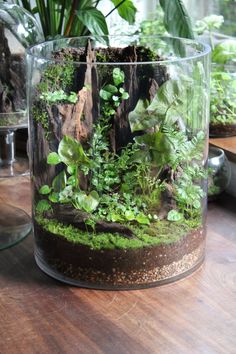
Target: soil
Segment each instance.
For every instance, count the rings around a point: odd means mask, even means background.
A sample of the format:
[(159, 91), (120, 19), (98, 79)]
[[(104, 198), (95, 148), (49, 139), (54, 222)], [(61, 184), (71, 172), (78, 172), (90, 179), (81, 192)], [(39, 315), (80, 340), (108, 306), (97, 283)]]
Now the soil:
[(210, 124), (210, 137), (226, 137), (235, 136), (236, 134), (236, 124), (229, 124), (225, 125), (221, 124)]
[(50, 269), (51, 269), (60, 276), (70, 279), (70, 282), (87, 287), (118, 288), (146, 286), (150, 286), (155, 283), (180, 275), (190, 270), (198, 264), (203, 257), (204, 253), (204, 248), (205, 232), (204, 228), (199, 228), (190, 232), (185, 236), (176, 242), (166, 245), (151, 246), (147, 247), (132, 249), (106, 249), (94, 250), (84, 245), (72, 243), (61, 237), (45, 231), (36, 223), (35, 230), (37, 250), (36, 257)]

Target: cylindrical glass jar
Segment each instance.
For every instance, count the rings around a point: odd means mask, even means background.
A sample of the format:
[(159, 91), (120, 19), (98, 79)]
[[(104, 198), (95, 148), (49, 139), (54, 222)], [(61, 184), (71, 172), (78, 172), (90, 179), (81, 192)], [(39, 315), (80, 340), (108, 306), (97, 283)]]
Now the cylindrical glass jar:
[(210, 113), (210, 137), (221, 137), (236, 136), (236, 64), (230, 63), (232, 64), (212, 64), (211, 81), (211, 90)]
[(130, 37), (91, 38), (85, 37), (56, 40), (37, 45), (28, 50), (29, 107), (33, 194), (33, 212), (36, 262), (44, 272), (62, 281), (79, 286), (106, 289), (126, 289), (152, 286), (176, 280), (192, 272), (201, 264), (204, 258), (208, 139), (209, 77), (209, 47), (194, 41), (175, 38), (141, 37), (137, 35)]

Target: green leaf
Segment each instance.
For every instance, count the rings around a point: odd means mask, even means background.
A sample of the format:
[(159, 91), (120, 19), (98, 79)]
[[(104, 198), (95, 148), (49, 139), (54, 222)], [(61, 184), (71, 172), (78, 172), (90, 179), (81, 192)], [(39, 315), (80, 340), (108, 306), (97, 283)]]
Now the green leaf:
[(47, 200), (41, 200), (37, 203), (36, 207), (36, 211), (42, 213), (51, 209), (51, 206)]
[[(119, 0), (111, 0), (115, 7), (117, 7), (118, 6), (117, 10), (120, 16), (130, 24), (134, 24), (135, 20), (135, 17), (137, 10), (133, 3), (133, 1), (129, 0), (125, 0), (122, 4), (121, 2), (123, 1)], [(118, 5), (121, 3), (121, 5), (119, 6)]]
[(135, 220), (135, 216), (133, 212), (134, 211), (128, 210), (125, 212), (125, 216), (126, 220), (130, 221)]
[(212, 61), (216, 63), (223, 64), (231, 60), (236, 60), (236, 40), (232, 39), (230, 39), (222, 42), (215, 46), (215, 48), (212, 53)]
[(172, 221), (178, 221), (182, 220), (183, 216), (181, 213), (176, 210), (173, 209), (169, 211), (167, 216), (167, 220)]
[(194, 35), (192, 27), (191, 20), (188, 14), (182, 1), (183, 0), (160, 0), (160, 4), (164, 12), (164, 24), (167, 31), (172, 35), (178, 37), (194, 39)]
[(65, 171), (64, 170), (62, 171), (53, 179), (52, 183), (52, 187), (54, 192), (59, 192), (63, 190), (66, 186), (66, 181), (67, 179)]
[(61, 162), (61, 160), (59, 156), (56, 152), (51, 152), (47, 157), (47, 163), (53, 165), (55, 165)]
[(74, 205), (78, 208), (83, 210), (89, 213), (93, 212), (97, 207), (99, 204), (99, 196), (97, 192), (96, 191), (92, 191), (89, 195), (86, 195), (86, 193), (82, 191), (80, 192), (75, 194), (74, 197)]
[(166, 135), (160, 131), (158, 131), (158, 132), (146, 134), (136, 137), (135, 139), (137, 143), (142, 145), (142, 144), (146, 145), (147, 150), (151, 160), (154, 165), (159, 166), (163, 166), (169, 163), (170, 158), (172, 151), (173, 153), (173, 148), (171, 143)]
[(67, 186), (62, 190), (60, 191), (59, 196), (59, 200), (61, 203), (65, 203), (70, 201), (70, 199), (73, 195), (73, 188), (70, 184), (69, 186)]
[(54, 203), (58, 203), (59, 201), (59, 193), (53, 192), (48, 196), (50, 197), (48, 197), (50, 201)]
[(113, 80), (115, 85), (118, 86), (123, 83), (124, 83), (125, 75), (123, 71), (121, 70), (119, 69), (121, 68), (114, 68), (113, 71)]
[(216, 15), (212, 14), (212, 15), (207, 16), (200, 20), (196, 21), (195, 28), (195, 30), (199, 35), (204, 33), (206, 31), (212, 31), (220, 28), (224, 21), (224, 17), (221, 15)]
[(88, 163), (89, 161), (87, 157), (84, 152), (83, 148), (80, 142), (76, 140), (69, 136), (64, 136), (59, 145), (58, 149), (58, 153), (61, 161), (65, 163), (67, 165), (76, 165), (84, 163)]
[(112, 97), (114, 94), (118, 92), (118, 89), (113, 85), (109, 84), (105, 86), (104, 85), (103, 89), (100, 90), (99, 94), (102, 99), (106, 101), (109, 101)]
[(158, 90), (157, 93), (151, 103), (147, 109), (148, 113), (154, 112), (161, 116), (165, 115), (167, 111), (172, 104), (176, 104), (180, 102), (176, 101), (181, 97), (181, 84), (179, 80), (166, 80), (161, 86)]
[(83, 24), (90, 32), (91, 33), (95, 35), (108, 35), (108, 30), (105, 18), (101, 11), (100, 11), (93, 7), (85, 7), (76, 12), (76, 14), (79, 19)]
[(149, 102), (146, 98), (146, 100), (139, 99), (133, 111), (129, 113), (128, 117), (132, 133), (133, 132), (143, 130), (144, 130), (155, 125), (156, 121), (155, 116), (154, 118), (154, 122), (152, 116), (148, 115), (147, 108), (149, 106)]
[(149, 220), (148, 216), (146, 216), (142, 213), (138, 214), (136, 217), (136, 221), (141, 224), (145, 224), (148, 225), (150, 224), (150, 220)]
[(46, 195), (50, 193), (51, 192), (51, 188), (47, 185), (43, 185), (39, 190), (39, 193), (43, 195)]

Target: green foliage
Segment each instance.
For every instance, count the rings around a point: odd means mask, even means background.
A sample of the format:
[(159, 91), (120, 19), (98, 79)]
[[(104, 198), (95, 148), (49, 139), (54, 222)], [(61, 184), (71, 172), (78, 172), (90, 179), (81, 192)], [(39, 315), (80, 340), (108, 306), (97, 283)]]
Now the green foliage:
[(91, 213), (96, 210), (99, 204), (99, 196), (97, 192), (96, 191), (92, 191), (87, 195), (85, 192), (81, 191), (79, 192), (74, 194), (72, 203), (73, 205), (76, 209), (80, 209), (86, 211), (87, 213)]
[(60, 143), (59, 142), (58, 152), (51, 152), (47, 158), (47, 163), (51, 165), (56, 165), (63, 163), (66, 167), (66, 171), (62, 170), (59, 174), (55, 176), (52, 182), (52, 187), (45, 185), (40, 188), (39, 193), (43, 195), (48, 195), (49, 200), (53, 203), (69, 203), (73, 204), (75, 208), (79, 208), (85, 211), (93, 211), (95, 207), (95, 199), (97, 203), (95, 194), (91, 192), (88, 196), (83, 192), (80, 191), (79, 184), (79, 167), (82, 174), (83, 167), (88, 167), (91, 163), (86, 155), (80, 142), (68, 136), (64, 136)]
[(212, 71), (211, 78), (211, 91), (210, 114), (210, 123), (213, 125), (220, 124), (224, 125), (231, 124), (236, 124), (236, 78), (231, 74), (224, 71), (224, 67), (222, 67), (222, 71)]
[(67, 94), (62, 90), (57, 90), (59, 91), (49, 92), (42, 92), (41, 96), (40, 94), (40, 98), (41, 100), (45, 100), (49, 103), (54, 103), (62, 101), (64, 101), (75, 104), (77, 102), (78, 98), (77, 94), (75, 92), (71, 92), (69, 95)]
[(160, 5), (157, 5), (155, 12), (153, 14), (153, 19), (151, 20), (143, 20), (140, 24), (140, 30), (141, 34), (146, 35), (165, 35), (167, 34), (166, 29), (164, 25), (164, 13)]
[(124, 83), (124, 72), (118, 68), (114, 68), (112, 73), (113, 83), (114, 84), (108, 84), (103, 87), (100, 91), (99, 94), (102, 100), (103, 100), (102, 109), (102, 114), (103, 118), (108, 119), (113, 116), (123, 100), (127, 100), (129, 97), (129, 95), (124, 89), (121, 85)]
[[(56, 169), (60, 171), (53, 179), (50, 186), (44, 185), (38, 190), (43, 198), (48, 198), (49, 207), (55, 203), (68, 203), (74, 207), (87, 213), (85, 224), (95, 230), (97, 220), (128, 224), (131, 228), (136, 225), (143, 227), (151, 227), (158, 221), (158, 214), (162, 206), (162, 192), (166, 191), (168, 184), (172, 185), (171, 197), (176, 203), (176, 209), (168, 212), (167, 220), (177, 223), (188, 218), (199, 220), (201, 201), (204, 196), (203, 190), (200, 186), (204, 175), (201, 167), (204, 133), (201, 131), (191, 138), (182, 122), (187, 122), (188, 111), (186, 101), (188, 97), (186, 93), (192, 84), (191, 80), (180, 74), (180, 80), (168, 80), (158, 90), (156, 95), (151, 102), (139, 100), (136, 107), (129, 115), (129, 119), (132, 132), (141, 131), (141, 135), (135, 137), (133, 142), (122, 149), (118, 154), (111, 149), (109, 139), (109, 133), (116, 112), (121, 103), (129, 97), (128, 93), (124, 91), (125, 76), (122, 70), (115, 68), (112, 73), (111, 83), (108, 81), (100, 91), (101, 115), (94, 126), (94, 131), (90, 144), (85, 151), (80, 142), (69, 136), (64, 136), (59, 144), (57, 152), (51, 152), (47, 158), (47, 163), (54, 166), (59, 165)], [(86, 180), (85, 187), (79, 182)], [(39, 208), (39, 212), (43, 213), (45, 209)]]
[(160, 0), (160, 4), (164, 12), (164, 24), (166, 28), (167, 31), (172, 35), (178, 37), (188, 38), (193, 39), (194, 35), (193, 31), (190, 17), (189, 17), (182, 0)]
[(187, 113), (182, 111), (186, 108), (185, 104), (186, 100), (183, 87), (186, 89), (191, 86), (191, 80), (185, 77), (182, 77), (182, 80), (168, 80), (161, 85), (151, 103), (146, 100), (139, 100), (134, 110), (129, 113), (129, 120), (132, 132), (143, 130), (154, 127), (157, 128), (165, 124), (173, 125), (177, 121), (182, 120), (182, 117)]
[(122, 1), (120, 0), (111, 0), (117, 9), (120, 16), (122, 18), (127, 21), (130, 25), (133, 24), (134, 24), (135, 20), (136, 11), (137, 11), (133, 3), (133, 1), (129, 0)]
[(183, 219), (183, 214), (179, 212), (176, 210), (173, 209), (169, 211), (167, 216), (167, 220), (170, 221), (179, 221)]
[(195, 25), (195, 29), (194, 29), (197, 33), (198, 35), (202, 34), (206, 31), (211, 32), (221, 27), (224, 21), (224, 17), (220, 15), (220, 16), (212, 14), (212, 15), (207, 16), (202, 19), (197, 21)]
[(95, 35), (108, 35), (108, 29), (105, 17), (104, 16), (101, 11), (91, 6), (87, 6), (87, 7), (82, 8), (76, 12), (76, 15), (79, 20), (87, 30), (91, 33)]
[(51, 209), (51, 206), (48, 201), (43, 199), (44, 200), (40, 200), (37, 204), (36, 207), (36, 211), (39, 213), (43, 213)]
[(73, 138), (69, 136), (64, 136), (59, 145), (58, 150), (58, 154), (61, 161), (68, 166), (74, 166), (82, 164), (86, 164), (90, 163), (86, 155), (80, 142)]
[(105, 16), (97, 7), (100, 1), (94, 2), (90, 0), (77, 1), (75, 0), (71, 1), (67, 0), (36, 0), (36, 6), (33, 0), (14, 0), (14, 2), (28, 10), (35, 18), (39, 18), (45, 38), (51, 38), (59, 36), (77, 36), (90, 34), (95, 35), (108, 35), (108, 30), (106, 20), (107, 16), (114, 11), (118, 11), (119, 15), (130, 24), (134, 24), (137, 9), (134, 5), (132, 0), (121, 1), (115, 0), (109, 0), (115, 5), (112, 11)]
[(236, 40), (234, 39), (229, 39), (222, 42), (215, 46), (215, 47), (212, 54), (212, 61), (216, 63), (223, 64), (224, 64), (231, 61), (235, 61), (236, 59)]

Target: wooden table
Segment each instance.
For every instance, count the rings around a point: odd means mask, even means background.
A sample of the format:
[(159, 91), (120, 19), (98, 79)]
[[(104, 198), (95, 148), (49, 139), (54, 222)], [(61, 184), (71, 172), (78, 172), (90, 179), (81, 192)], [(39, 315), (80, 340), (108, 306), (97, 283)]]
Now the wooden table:
[[(33, 255), (33, 242), (32, 235), (16, 246), (0, 252), (0, 354), (7, 354), (75, 354), (79, 353), (144, 354), (148, 353), (169, 354), (216, 354), (236, 354), (236, 202), (228, 197), (218, 202), (209, 204), (207, 250), (205, 263), (196, 273), (181, 281), (157, 288), (133, 291), (99, 291), (76, 288), (62, 284), (48, 277), (37, 268)], [(0, 201), (8, 201), (30, 212), (30, 196), (28, 178), (22, 179), (0, 181)]]

